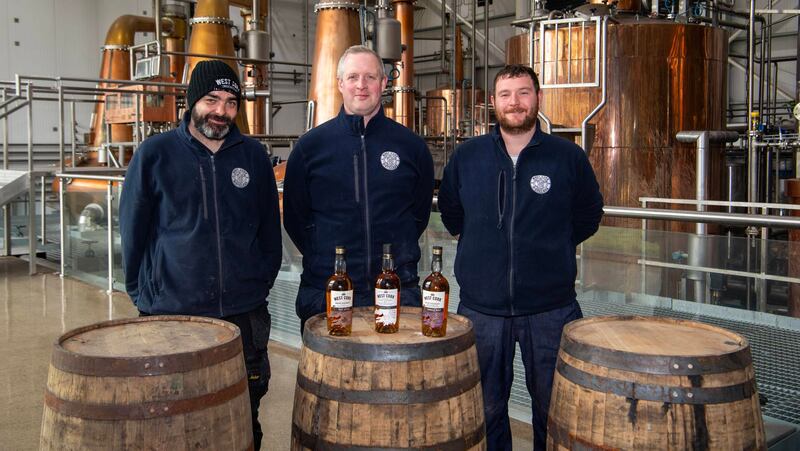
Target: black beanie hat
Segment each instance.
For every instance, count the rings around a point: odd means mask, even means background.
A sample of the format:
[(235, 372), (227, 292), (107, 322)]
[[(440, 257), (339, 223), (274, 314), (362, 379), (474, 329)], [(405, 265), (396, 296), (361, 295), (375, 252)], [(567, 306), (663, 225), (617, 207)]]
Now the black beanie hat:
[(227, 64), (220, 60), (205, 60), (198, 63), (193, 70), (187, 92), (187, 111), (191, 111), (197, 101), (212, 91), (219, 90), (228, 92), (235, 95), (238, 103), (241, 99), (241, 93), (238, 74)]

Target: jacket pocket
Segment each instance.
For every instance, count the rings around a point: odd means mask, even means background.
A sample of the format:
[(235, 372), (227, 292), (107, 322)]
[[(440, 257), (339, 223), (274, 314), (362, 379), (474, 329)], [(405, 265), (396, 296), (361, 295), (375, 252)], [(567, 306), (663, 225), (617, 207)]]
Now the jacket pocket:
[(162, 263), (163, 259), (163, 249), (162, 242), (159, 238), (156, 242), (154, 253), (152, 271), (152, 291), (154, 295), (159, 294), (162, 290), (162, 275), (161, 273), (163, 265)]

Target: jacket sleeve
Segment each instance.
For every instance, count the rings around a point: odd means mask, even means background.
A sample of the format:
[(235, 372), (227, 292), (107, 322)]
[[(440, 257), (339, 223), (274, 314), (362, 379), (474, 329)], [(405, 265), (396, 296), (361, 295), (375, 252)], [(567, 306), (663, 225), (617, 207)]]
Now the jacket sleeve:
[(418, 237), (422, 235), (426, 229), (430, 219), (434, 182), (433, 166), (432, 157), (427, 145), (423, 142), (420, 155), (418, 159), (419, 178), (414, 189), (414, 201), (413, 212), (417, 227)]
[(263, 256), (267, 261), (269, 270), (267, 283), (269, 287), (272, 287), (280, 269), (282, 261), (282, 243), (280, 221), (279, 199), (278, 195), (276, 182), (270, 159), (265, 154), (266, 180), (262, 197), (264, 204), (261, 210), (261, 224), (259, 242), (266, 246), (263, 250)]
[(155, 206), (147, 164), (144, 154), (144, 149), (140, 148), (133, 157), (126, 173), (121, 195), (119, 210), (121, 241), (126, 290), (136, 306), (138, 302), (139, 294), (139, 277), (144, 255), (149, 246), (153, 226)]
[(306, 247), (304, 230), (311, 225), (313, 220), (311, 209), (311, 201), (308, 184), (307, 175), (301, 144), (297, 144), (288, 159), (284, 181), (283, 208), (284, 227), (287, 233), (301, 254), (305, 254)]
[(578, 187), (573, 196), (573, 242), (576, 246), (590, 237), (598, 230), (603, 214), (603, 198), (594, 172), (586, 155), (582, 150), (578, 150), (578, 155), (576, 171), (576, 182)]
[(463, 231), (464, 213), (463, 207), (459, 195), (459, 184), (460, 186), (457, 164), (459, 153), (457, 150), (451, 158), (444, 170), (443, 178), (440, 186), (438, 198), (438, 207), (441, 214), (442, 221), (447, 230), (454, 236), (460, 235)]

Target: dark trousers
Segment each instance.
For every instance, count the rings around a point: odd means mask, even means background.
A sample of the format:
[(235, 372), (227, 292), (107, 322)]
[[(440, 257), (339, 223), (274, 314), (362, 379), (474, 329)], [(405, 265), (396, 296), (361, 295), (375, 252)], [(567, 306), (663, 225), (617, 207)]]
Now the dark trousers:
[[(246, 370), (248, 379), (248, 385), (251, 408), (254, 450), (259, 450), (263, 435), (261, 426), (258, 420), (258, 414), (261, 398), (267, 393), (269, 381), (271, 374), (267, 348), (271, 327), (271, 316), (268, 310), (268, 305), (265, 303), (257, 309), (242, 314), (227, 316), (220, 319), (233, 323), (240, 328)], [(148, 314), (140, 311), (140, 316), (151, 316)]]
[[(312, 287), (301, 283), (297, 294), (296, 303), (296, 313), (301, 321), (301, 335), (308, 319), (315, 315), (326, 312), (325, 290)], [(412, 284), (408, 286), (402, 286), (400, 292), (401, 306), (421, 306), (421, 292), (419, 286)], [(374, 290), (371, 291), (354, 293), (354, 307), (367, 306), (374, 306)]]
[(473, 321), (482, 382), (488, 451), (512, 450), (512, 440), (508, 408), (508, 404), (514, 373), (513, 367), (515, 344), (519, 344), (526, 377), (526, 386), (532, 400), (532, 421), (534, 437), (534, 450), (546, 450), (547, 419), (556, 362), (563, 327), (569, 322), (582, 317), (580, 306), (575, 302), (564, 307), (538, 314), (510, 317), (485, 315), (460, 304), (457, 312)]

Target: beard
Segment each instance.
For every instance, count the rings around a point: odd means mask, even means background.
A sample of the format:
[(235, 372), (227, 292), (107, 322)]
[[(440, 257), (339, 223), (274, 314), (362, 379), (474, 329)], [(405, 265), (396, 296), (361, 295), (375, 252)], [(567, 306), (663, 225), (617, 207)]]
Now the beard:
[[(229, 132), (234, 119), (225, 116), (222, 116), (211, 113), (204, 116), (199, 115), (196, 110), (193, 110), (191, 114), (193, 122), (197, 130), (201, 132), (206, 138), (213, 140), (222, 140)], [(225, 123), (221, 125), (215, 125), (209, 122), (209, 119), (213, 119)]]
[[(523, 134), (532, 130), (536, 124), (538, 111), (534, 110), (529, 111), (521, 108), (512, 108), (506, 110), (501, 113), (497, 112), (497, 118), (501, 128), (507, 133), (514, 135)], [(512, 123), (507, 115), (514, 113), (527, 113), (521, 123)]]

